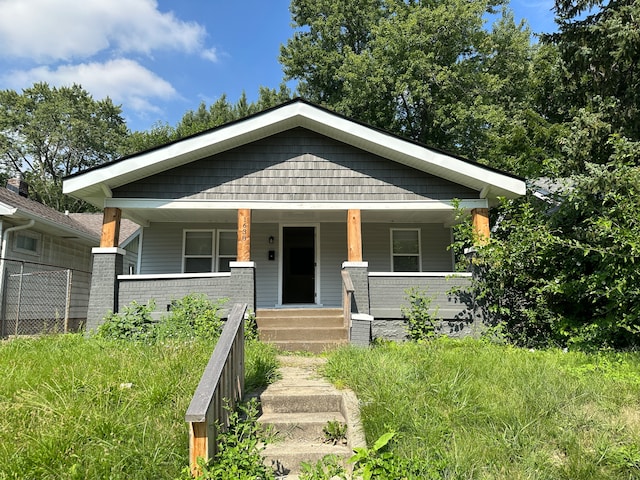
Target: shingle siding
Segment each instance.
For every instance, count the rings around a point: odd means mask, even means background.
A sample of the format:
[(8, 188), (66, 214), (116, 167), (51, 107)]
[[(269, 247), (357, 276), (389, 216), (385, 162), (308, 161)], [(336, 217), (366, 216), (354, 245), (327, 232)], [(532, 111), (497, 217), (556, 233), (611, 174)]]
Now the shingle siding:
[(231, 201), (239, 200), (258, 201), (409, 201), (431, 199), (477, 198), (478, 192), (440, 178), (369, 153), (301, 128), (297, 128), (220, 154), (193, 162), (115, 189), (114, 198), (158, 198), (175, 199), (184, 198)]

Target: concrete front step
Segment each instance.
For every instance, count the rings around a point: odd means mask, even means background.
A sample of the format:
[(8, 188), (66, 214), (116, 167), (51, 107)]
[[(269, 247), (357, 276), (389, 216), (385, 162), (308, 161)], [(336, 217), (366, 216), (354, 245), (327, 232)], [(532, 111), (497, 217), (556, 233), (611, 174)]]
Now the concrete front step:
[(256, 322), (259, 329), (270, 328), (286, 328), (327, 327), (344, 327), (344, 319), (342, 315), (335, 315), (313, 316), (311, 317), (302, 315), (300, 316), (264, 317), (256, 317)]
[(340, 393), (335, 393), (319, 391), (310, 391), (310, 389), (291, 389), (276, 391), (267, 389), (260, 397), (261, 405), (263, 414), (278, 413), (301, 413), (324, 412), (333, 412), (340, 411), (342, 406), (342, 397)]
[(322, 353), (326, 351), (335, 349), (341, 346), (349, 343), (345, 340), (341, 340), (339, 341), (329, 341), (331, 342), (323, 341), (269, 341), (268, 343), (272, 344), (281, 351), (286, 352), (306, 352), (318, 354)]
[(330, 341), (347, 340), (347, 329), (341, 326), (339, 327), (307, 327), (303, 328), (297, 327), (259, 328), (259, 334), (260, 340), (267, 342), (272, 341)]
[(338, 422), (342, 424), (347, 424), (344, 416), (339, 412), (322, 412), (322, 415), (318, 415), (316, 411), (311, 413), (271, 413), (263, 414), (260, 418), (260, 422), (269, 433), (273, 433), (276, 437), (276, 441), (286, 440), (301, 441), (307, 441), (312, 440), (316, 442), (323, 442), (325, 438), (325, 434), (324, 429), (329, 421)]
[(314, 464), (327, 455), (335, 455), (344, 459), (346, 467), (346, 459), (351, 458), (352, 450), (346, 446), (326, 444), (319, 442), (285, 442), (281, 443), (268, 444), (262, 454), (267, 465), (273, 465), (277, 473), (287, 475), (293, 473), (299, 473), (303, 462)]
[(256, 312), (256, 318), (268, 318), (299, 317), (303, 316), (309, 318), (313, 317), (334, 316), (342, 315), (342, 309), (336, 308), (281, 308), (279, 309), (258, 309)]

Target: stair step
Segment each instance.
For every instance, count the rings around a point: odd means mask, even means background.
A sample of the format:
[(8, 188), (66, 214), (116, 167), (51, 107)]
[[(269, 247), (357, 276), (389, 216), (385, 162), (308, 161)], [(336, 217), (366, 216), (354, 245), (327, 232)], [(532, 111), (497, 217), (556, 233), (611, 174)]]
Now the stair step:
[(268, 389), (259, 396), (263, 414), (278, 413), (300, 413), (323, 412), (330, 412), (341, 411), (342, 403), (342, 395), (337, 392), (330, 392), (323, 388), (312, 389), (303, 387), (301, 388), (283, 388), (279, 389)]
[(263, 328), (259, 329), (259, 336), (262, 341), (311, 341), (315, 340), (330, 341), (347, 339), (347, 328), (342, 327), (314, 327), (298, 328), (294, 327), (268, 328)]
[(322, 340), (314, 340), (312, 341), (268, 341), (268, 343), (272, 344), (281, 351), (290, 352), (308, 352), (318, 354), (331, 350), (339, 348), (341, 346), (348, 344), (347, 340), (326, 341)]
[(285, 442), (281, 443), (268, 444), (262, 454), (265, 459), (265, 464), (270, 465), (274, 465), (279, 474), (300, 473), (301, 462), (315, 463), (327, 455), (335, 455), (339, 457), (345, 458), (345, 466), (347, 460), (352, 454), (351, 449), (345, 446), (327, 444), (320, 442)]
[(331, 316), (326, 315), (322, 316), (298, 316), (266, 317), (256, 317), (256, 320), (258, 328), (293, 327), (303, 328), (310, 327), (344, 327), (344, 319), (342, 315), (335, 315)]
[(345, 425), (346, 421), (341, 412), (315, 412), (311, 413), (267, 413), (262, 415), (257, 421), (266, 428), (264, 429), (276, 434), (278, 440), (284, 440), (309, 441), (322, 442), (325, 438), (325, 434), (323, 430), (329, 421), (339, 422)]
[(282, 309), (258, 309), (256, 312), (256, 318), (268, 318), (299, 317), (303, 316), (306, 317), (317, 317), (343, 315), (342, 309), (338, 308), (284, 308)]

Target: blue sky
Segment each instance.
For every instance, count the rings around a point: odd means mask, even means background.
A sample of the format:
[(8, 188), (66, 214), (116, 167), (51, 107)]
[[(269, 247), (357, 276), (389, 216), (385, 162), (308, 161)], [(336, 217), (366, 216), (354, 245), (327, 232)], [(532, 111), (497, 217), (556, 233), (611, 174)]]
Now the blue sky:
[[(52, 85), (80, 84), (97, 99), (108, 96), (121, 105), (129, 127), (134, 130), (143, 130), (158, 122), (176, 123), (187, 110), (196, 108), (203, 99), (208, 105), (224, 94), (234, 103), (244, 90), (251, 101), (256, 98), (259, 86), (278, 88), (283, 76), (278, 59), (279, 48), (292, 34), (288, 0), (46, 0), (0, 0), (0, 88), (20, 91), (36, 82), (45, 81)], [(526, 19), (534, 33), (554, 30), (552, 0), (511, 0), (516, 20)]]

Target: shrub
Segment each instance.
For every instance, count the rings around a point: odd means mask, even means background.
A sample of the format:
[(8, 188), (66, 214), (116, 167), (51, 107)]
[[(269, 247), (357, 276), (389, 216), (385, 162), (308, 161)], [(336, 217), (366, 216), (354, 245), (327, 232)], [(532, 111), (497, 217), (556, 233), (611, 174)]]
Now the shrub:
[(414, 287), (406, 290), (407, 300), (410, 306), (402, 306), (401, 311), (406, 323), (407, 332), (412, 340), (417, 341), (423, 341), (431, 339), (437, 336), (440, 322), (436, 317), (437, 312), (434, 314), (430, 313), (430, 306), (433, 298), (427, 296), (425, 292)]
[(107, 339), (113, 340), (152, 341), (155, 336), (155, 326), (151, 314), (155, 307), (155, 302), (151, 301), (146, 305), (140, 304), (135, 301), (124, 307), (122, 312), (116, 313), (111, 312), (106, 316), (103, 324), (98, 327), (97, 336)]
[(157, 326), (157, 339), (162, 340), (176, 339), (183, 340), (196, 338), (210, 340), (218, 338), (221, 332), (223, 323), (218, 312), (227, 299), (223, 299), (213, 303), (205, 294), (189, 294), (181, 299), (173, 301), (170, 313), (163, 317)]

